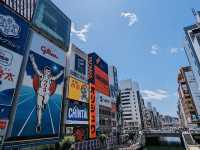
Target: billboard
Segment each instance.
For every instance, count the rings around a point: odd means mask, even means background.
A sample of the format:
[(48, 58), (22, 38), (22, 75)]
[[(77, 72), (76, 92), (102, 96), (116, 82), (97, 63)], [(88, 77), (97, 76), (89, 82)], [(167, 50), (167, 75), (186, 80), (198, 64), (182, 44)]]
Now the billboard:
[(108, 107), (111, 108), (112, 106), (111, 102), (111, 98), (101, 93), (97, 92), (96, 93), (96, 100), (100, 106)]
[(69, 77), (68, 92), (67, 98), (70, 99), (79, 101), (88, 103), (88, 84), (87, 84), (76, 79), (72, 77)]
[(23, 55), (25, 51), (26, 44), (28, 33), (28, 24), (18, 16), (16, 15), (11, 11), (4, 7), (2, 3), (0, 3), (0, 45), (13, 51)]
[(28, 26), (28, 24), (8, 9), (4, 7), (2, 3), (0, 3), (0, 139), (3, 140), (6, 133), (7, 128), (9, 121), (10, 113), (12, 109), (13, 100), (16, 89), (17, 84), (19, 75), (21, 68), (23, 57), (25, 53), (26, 43), (29, 31)]
[(92, 84), (89, 85), (90, 89), (90, 93), (89, 104), (89, 138), (92, 139), (96, 138), (96, 93), (95, 86)]
[(71, 127), (67, 126), (66, 129), (66, 135), (69, 136), (73, 136), (75, 137), (75, 141), (77, 142), (81, 142), (85, 140), (88, 140), (88, 126), (86, 126), (80, 125), (82, 126), (75, 125), (77, 126), (69, 126)]
[(96, 53), (92, 53), (88, 55), (88, 79), (89, 83), (91, 83), (95, 85), (96, 90), (104, 94), (105, 95), (109, 96), (110, 95), (109, 84), (108, 71), (108, 67), (107, 63), (105, 63)]
[(49, 34), (50, 35), (54, 38), (59, 41), (66, 46), (70, 45), (69, 44), (70, 34), (71, 27), (71, 23), (70, 19), (65, 16), (65, 14), (58, 9), (50, 0), (38, 0), (37, 5), (33, 19), (33, 23), (42, 30)]
[(110, 95), (109, 88), (109, 83), (108, 74), (104, 73), (99, 67), (95, 66), (95, 86), (96, 90), (104, 94), (105, 95), (109, 96)]
[(81, 74), (85, 75), (86, 73), (86, 60), (84, 59), (80, 56), (76, 54), (75, 55), (75, 70)]
[(95, 53), (91, 53), (88, 55), (89, 59), (91, 59), (93, 65), (94, 65), (100, 68), (101, 70), (107, 74), (108, 74), (108, 64), (100, 57)]
[(88, 113), (88, 104), (76, 101), (74, 101), (68, 100), (68, 104), (67, 115), (66, 119), (65, 124), (88, 124), (88, 118), (89, 120)]
[(17, 107), (11, 135), (13, 139), (17, 140), (32, 139), (36, 138), (49, 137), (56, 137), (59, 135), (61, 115), (63, 94), (64, 74), (64, 68), (66, 60), (64, 51), (59, 48), (43, 37), (38, 34), (39, 33), (32, 32), (31, 41), (29, 46), (30, 50), (28, 61), (26, 67), (25, 73), (18, 99)]
[(68, 61), (69, 74), (80, 80), (84, 82), (88, 82), (88, 77), (87, 73), (88, 65), (88, 58), (87, 54), (78, 48), (78, 47), (71, 43), (70, 46), (70, 48), (68, 52), (68, 57), (67, 61)]

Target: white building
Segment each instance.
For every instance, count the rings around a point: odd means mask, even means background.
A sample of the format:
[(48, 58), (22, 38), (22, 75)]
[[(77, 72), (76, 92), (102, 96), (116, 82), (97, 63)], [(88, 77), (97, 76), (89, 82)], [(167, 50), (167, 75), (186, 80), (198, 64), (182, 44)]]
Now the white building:
[(122, 110), (123, 126), (124, 132), (128, 133), (128, 132), (142, 128), (141, 127), (141, 120), (139, 106), (139, 99), (140, 99), (137, 94), (138, 90), (139, 92), (139, 87), (137, 82), (133, 82), (133, 81), (129, 79), (130, 80), (126, 80), (120, 81), (121, 101)]

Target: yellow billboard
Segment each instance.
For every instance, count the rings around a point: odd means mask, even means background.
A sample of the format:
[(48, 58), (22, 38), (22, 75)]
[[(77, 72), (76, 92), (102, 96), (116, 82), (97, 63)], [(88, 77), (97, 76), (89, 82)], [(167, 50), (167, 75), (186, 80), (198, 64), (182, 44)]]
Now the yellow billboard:
[(88, 103), (88, 84), (80, 81), (72, 77), (69, 77), (68, 87), (68, 91), (67, 98), (70, 99), (79, 101)]

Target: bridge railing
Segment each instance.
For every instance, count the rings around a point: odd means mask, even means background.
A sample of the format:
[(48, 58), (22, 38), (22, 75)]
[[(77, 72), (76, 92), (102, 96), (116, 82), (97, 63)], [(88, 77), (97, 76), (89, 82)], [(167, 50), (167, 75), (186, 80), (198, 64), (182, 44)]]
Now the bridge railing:
[(0, 0), (2, 2), (7, 6), (11, 8), (14, 11), (20, 15), (24, 18), (29, 21), (31, 21), (33, 16), (36, 5), (36, 1), (38, 0)]

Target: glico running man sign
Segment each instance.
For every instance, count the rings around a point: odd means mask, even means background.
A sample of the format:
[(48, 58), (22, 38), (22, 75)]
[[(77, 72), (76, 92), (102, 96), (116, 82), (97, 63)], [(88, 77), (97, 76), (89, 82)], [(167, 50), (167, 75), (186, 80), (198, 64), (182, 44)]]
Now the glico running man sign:
[(31, 38), (29, 59), (27, 64), (25, 73), (18, 101), (16, 114), (12, 132), (12, 137), (19, 138), (24, 138), (29, 137), (30, 139), (35, 137), (39, 137), (58, 136), (60, 128), (61, 113), (62, 103), (63, 85), (64, 79), (64, 68), (66, 60), (65, 59), (65, 53), (59, 48), (38, 34), (33, 31)]

